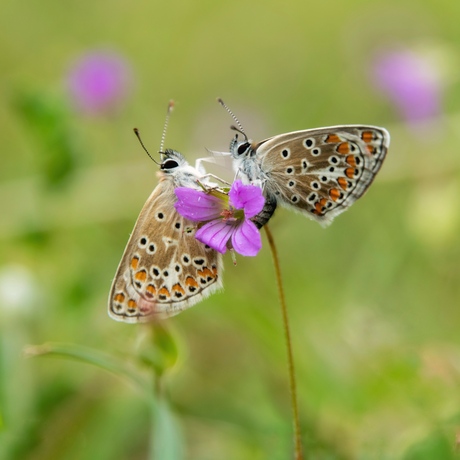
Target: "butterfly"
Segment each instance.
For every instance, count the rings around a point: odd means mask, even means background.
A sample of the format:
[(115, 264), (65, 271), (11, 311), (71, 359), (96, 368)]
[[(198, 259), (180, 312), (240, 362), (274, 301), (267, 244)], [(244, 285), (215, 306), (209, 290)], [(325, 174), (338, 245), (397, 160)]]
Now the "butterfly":
[(176, 199), (174, 191), (176, 187), (187, 187), (202, 190), (203, 175), (195, 168), (189, 165), (181, 154), (168, 148), (163, 154), (158, 174), (159, 182), (142, 208), (117, 270), (110, 292), (108, 306), (108, 314), (112, 319), (129, 323), (147, 322), (155, 318), (165, 318), (175, 315), (199, 302), (222, 287), (222, 263), (220, 254), (195, 238), (196, 224), (182, 217), (176, 210), (174, 206)]
[[(325, 226), (329, 225), (335, 217), (345, 211), (366, 192), (380, 169), (388, 151), (391, 136), (385, 128), (367, 125), (343, 125), (296, 131), (278, 135), (255, 143), (247, 137), (240, 122), (220, 97), (217, 101), (223, 106), (237, 123), (238, 127), (230, 126), (237, 133), (230, 143), (230, 151), (237, 174), (244, 182), (261, 186), (266, 201), (263, 210), (252, 219), (259, 229), (266, 224), (274, 213), (278, 203), (300, 213)], [(237, 134), (242, 134), (244, 139), (240, 141)]]
[(330, 224), (335, 217), (345, 211), (359, 198), (363, 195), (373, 181), (383, 162), (389, 147), (390, 137), (388, 131), (383, 128), (365, 125), (342, 125), (336, 126), (290, 132), (272, 137), (257, 143), (250, 141), (242, 129), (231, 127), (245, 137), (241, 142), (237, 133), (229, 146), (237, 174), (246, 182), (256, 184), (262, 187), (266, 201), (264, 209), (252, 220), (260, 229), (272, 217), (278, 203), (301, 213), (325, 226)]

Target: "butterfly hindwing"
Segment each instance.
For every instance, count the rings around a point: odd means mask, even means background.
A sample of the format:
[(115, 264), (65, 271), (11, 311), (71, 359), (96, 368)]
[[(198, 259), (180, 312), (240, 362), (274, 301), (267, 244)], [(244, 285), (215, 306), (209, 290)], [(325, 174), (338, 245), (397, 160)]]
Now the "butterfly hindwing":
[[(345, 125), (332, 127), (292, 132), (272, 137), (253, 146), (256, 155), (245, 160), (245, 169), (255, 176), (259, 175), (264, 188), (264, 193), (269, 200), (275, 200), (288, 207), (302, 213), (324, 225), (329, 224), (333, 218), (350, 207), (368, 188), (381, 166), (387, 152), (389, 143), (389, 134), (385, 129), (372, 126), (358, 125)], [(246, 163), (254, 161), (257, 167), (251, 169)]]
[(198, 302), (217, 290), (222, 286), (221, 274), (222, 270), (221, 255), (195, 239), (195, 224), (182, 217), (173, 206), (176, 200), (174, 190), (176, 186), (181, 186), (181, 176), (175, 177), (165, 176), (162, 171), (160, 181), (143, 207), (127, 245), (114, 280), (109, 299), (109, 315), (116, 320), (132, 323), (148, 321), (155, 317), (163, 318), (175, 315)]

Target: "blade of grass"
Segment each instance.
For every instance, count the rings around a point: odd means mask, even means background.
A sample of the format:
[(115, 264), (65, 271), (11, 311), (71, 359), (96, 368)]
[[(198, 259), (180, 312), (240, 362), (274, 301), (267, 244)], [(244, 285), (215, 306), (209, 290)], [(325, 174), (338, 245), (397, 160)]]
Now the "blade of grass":
[(154, 399), (152, 392), (152, 383), (147, 379), (142, 378), (136, 371), (120, 361), (107, 354), (94, 349), (73, 344), (57, 343), (51, 343), (40, 345), (32, 345), (25, 348), (24, 353), (26, 357), (34, 357), (41, 356), (71, 359), (79, 361), (101, 368), (118, 376), (126, 379), (132, 383), (138, 388), (143, 391), (148, 398), (152, 400)]

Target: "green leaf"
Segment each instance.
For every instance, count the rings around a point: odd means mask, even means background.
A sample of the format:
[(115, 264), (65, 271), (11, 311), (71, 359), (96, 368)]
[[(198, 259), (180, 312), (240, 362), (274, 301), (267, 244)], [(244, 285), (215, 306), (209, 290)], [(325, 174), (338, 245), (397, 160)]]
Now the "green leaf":
[(166, 400), (162, 398), (158, 400), (155, 412), (155, 419), (153, 425), (153, 432), (151, 454), (150, 460), (182, 460), (184, 457), (184, 440), (179, 425)]
[(143, 378), (132, 368), (119, 360), (97, 350), (73, 344), (65, 344), (54, 343), (35, 346), (29, 346), (23, 351), (27, 357), (46, 356), (51, 356), (77, 360), (102, 368), (120, 377), (128, 379), (132, 383), (140, 389), (151, 399), (153, 399), (152, 385), (149, 381)]

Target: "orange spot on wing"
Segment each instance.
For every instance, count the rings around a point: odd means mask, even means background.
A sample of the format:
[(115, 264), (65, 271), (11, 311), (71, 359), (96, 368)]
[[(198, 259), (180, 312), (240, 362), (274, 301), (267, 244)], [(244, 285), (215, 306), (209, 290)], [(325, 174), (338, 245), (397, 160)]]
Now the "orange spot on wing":
[(364, 142), (368, 143), (374, 140), (374, 133), (371, 131), (364, 131), (361, 136), (361, 137)]
[(131, 268), (135, 270), (135, 268), (136, 270), (139, 262), (139, 257), (136, 256), (132, 258), (131, 263)]
[(137, 304), (135, 300), (131, 299), (129, 299), (128, 302), (128, 307), (129, 309), (133, 309), (137, 308)]
[(123, 293), (119, 293), (114, 296), (114, 301), (119, 303), (123, 303), (125, 299), (125, 295)]
[(322, 207), (326, 206), (327, 200), (326, 198), (322, 198), (319, 202)]
[(142, 281), (142, 282), (146, 280), (147, 276), (147, 274), (146, 270), (141, 270), (137, 272), (134, 277), (137, 280)]
[(333, 188), (329, 191), (329, 195), (331, 199), (335, 202), (340, 196), (340, 192), (341, 193), (338, 189), (334, 188)]
[(347, 180), (343, 177), (339, 177), (337, 180), (338, 183), (340, 187), (344, 190), (346, 190), (348, 185)]
[(200, 277), (205, 279), (207, 280), (214, 279), (215, 277), (215, 276), (211, 270), (206, 267), (206, 268), (197, 272)]
[(337, 152), (341, 154), (348, 154), (350, 151), (350, 146), (348, 142), (343, 142), (337, 146)]
[(325, 142), (328, 143), (336, 143), (340, 142), (340, 138), (335, 134), (330, 134), (326, 137)]
[(355, 169), (353, 168), (347, 168), (345, 171), (346, 176), (351, 179), (352, 178), (354, 177)]
[(170, 293), (168, 289), (164, 286), (158, 291), (158, 295), (161, 296), (163, 296), (168, 298), (170, 297)]
[(217, 266), (213, 266), (212, 268), (212, 272), (214, 276), (217, 276)]
[(175, 284), (172, 288), (172, 289), (174, 292), (178, 292), (182, 294), (183, 295), (185, 295), (185, 291), (179, 283)]
[(155, 287), (156, 286), (151, 285), (148, 285), (146, 289), (147, 291), (148, 292), (154, 296), (154, 294), (155, 296), (157, 291)]
[(315, 205), (316, 214), (319, 215), (321, 215), (322, 211), (322, 206), (320, 202), (316, 202)]
[(188, 276), (185, 281), (186, 286), (190, 287), (194, 287), (197, 288), (198, 286), (198, 284), (194, 277)]
[(354, 155), (349, 155), (346, 157), (346, 161), (350, 166), (355, 167), (356, 167), (356, 159)]

